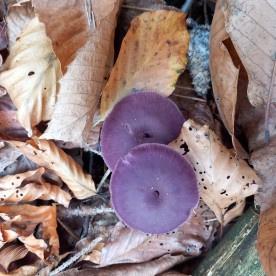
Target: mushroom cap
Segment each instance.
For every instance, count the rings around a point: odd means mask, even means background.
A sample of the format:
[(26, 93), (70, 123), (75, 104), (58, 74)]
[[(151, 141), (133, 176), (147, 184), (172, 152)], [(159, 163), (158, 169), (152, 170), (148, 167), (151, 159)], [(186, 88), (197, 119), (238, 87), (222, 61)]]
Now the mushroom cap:
[(165, 233), (173, 230), (181, 225), (189, 218), (191, 211), (199, 203), (199, 193), (196, 176), (193, 169), (188, 161), (177, 152), (166, 145), (152, 143), (138, 146), (129, 151), (129, 153), (119, 160), (112, 175), (110, 184), (111, 198), (111, 202), (118, 217), (127, 225), (132, 228), (146, 233), (157, 234)]
[(110, 170), (114, 170), (117, 161), (126, 154), (127, 154), (130, 149), (140, 144), (147, 143), (157, 143), (168, 144), (179, 136), (184, 120), (182, 115), (176, 104), (175, 104), (170, 100), (154, 92), (141, 92), (127, 96), (115, 105), (112, 111), (104, 122), (101, 133), (101, 147), (104, 160)]

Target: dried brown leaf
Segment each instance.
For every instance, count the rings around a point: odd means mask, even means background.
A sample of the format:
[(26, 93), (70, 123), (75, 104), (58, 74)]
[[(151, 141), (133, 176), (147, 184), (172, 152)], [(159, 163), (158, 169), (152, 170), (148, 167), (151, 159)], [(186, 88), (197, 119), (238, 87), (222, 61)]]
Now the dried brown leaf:
[(18, 151), (13, 147), (8, 144), (5, 144), (4, 147), (0, 148), (0, 174), (2, 173), (5, 168), (15, 162), (15, 161), (22, 153)]
[(104, 120), (115, 104), (122, 98), (128, 94), (140, 90), (155, 91), (165, 96), (169, 96), (173, 92), (175, 84), (179, 75), (185, 68), (187, 62), (186, 55), (188, 49), (189, 39), (189, 35), (185, 23), (186, 14), (180, 12), (159, 10), (160, 11), (148, 12), (144, 13), (133, 20), (130, 28), (123, 42), (118, 58), (103, 92), (101, 103), (101, 119)]
[(49, 0), (46, 2), (42, 0), (33, 0), (32, 2), (35, 12), (38, 16), (40, 21), (44, 23), (48, 37), (51, 39), (54, 51), (61, 63), (63, 73), (65, 73), (67, 65), (71, 63), (78, 49), (79, 49), (86, 43), (90, 28), (88, 14), (86, 13), (93, 12), (88, 10), (87, 1), (70, 0), (62, 1)]
[(225, 25), (228, 32), (240, 58), (245, 67), (248, 74), (249, 81), (247, 94), (251, 104), (256, 107), (266, 107), (266, 118), (265, 127), (267, 138), (269, 138), (268, 129), (269, 122), (273, 123), (271, 116), (275, 118), (276, 102), (276, 86), (274, 85), (276, 77), (276, 53), (275, 49), (276, 41), (275, 31), (276, 25), (275, 19), (276, 13), (276, 3), (272, 1), (262, 0), (257, 2), (252, 0), (244, 2), (243, 0), (234, 1), (232, 0), (223, 1), (222, 10), (225, 16)]
[(25, 257), (29, 251), (28, 251), (24, 245), (12, 245), (10, 246), (9, 246), (0, 251), (0, 265), (2, 265), (7, 272), (9, 267), (12, 262), (19, 260)]
[[(59, 248), (59, 242), (56, 230), (57, 225), (56, 222), (56, 206), (42, 206), (38, 207), (26, 204), (22, 205), (18, 205), (0, 206), (0, 217), (5, 221), (0, 226), (0, 234), (1, 238), (0, 240), (2, 244), (13, 241), (17, 238), (23, 242), (29, 250), (43, 259), (47, 259), (51, 255), (58, 254)], [(33, 233), (38, 225), (40, 225), (37, 230), (38, 233), (42, 239), (37, 239), (33, 237)]]
[(178, 264), (179, 264), (188, 259), (186, 256), (180, 255), (175, 255), (167, 254), (155, 260), (137, 264), (129, 264), (115, 265), (110, 267), (98, 268), (89, 268), (81, 270), (76, 268), (57, 274), (59, 276), (73, 276), (77, 275), (88, 276), (111, 276), (109, 275), (116, 276), (142, 276), (140, 275), (154, 276), (173, 267)]
[(38, 21), (36, 16), (26, 25), (19, 38), (11, 49), (10, 54), (3, 67), (3, 71), (0, 75), (0, 84), (5, 87), (17, 109), (18, 120), (31, 136), (32, 134), (32, 128), (40, 122), (51, 118), (56, 100), (57, 86), (57, 80), (61, 77), (60, 64), (53, 52), (51, 42), (46, 35), (44, 25)]
[(36, 170), (14, 175), (10, 175), (0, 178), (0, 198), (2, 202), (13, 203), (31, 201), (38, 199), (47, 200), (54, 200), (68, 208), (71, 197), (69, 193), (64, 191), (59, 187), (55, 185), (49, 183), (43, 179), (42, 174), (44, 174), (45, 170), (44, 168), (40, 168)]
[(35, 16), (34, 13), (32, 6), (31, 1), (27, 1), (21, 5), (13, 5), (9, 6), (8, 11), (8, 13), (5, 19), (7, 23), (7, 31), (9, 42), (9, 48), (11, 48), (15, 43), (18, 36), (20, 35), (24, 28), (27, 23)]
[(238, 156), (243, 159), (248, 157), (247, 153), (244, 150), (235, 136), (235, 122), (238, 82), (240, 69), (236, 67), (233, 61), (233, 57), (226, 47), (225, 42), (229, 37), (225, 28), (224, 16), (221, 7), (221, 1), (217, 1), (216, 8), (211, 28), (210, 39), (210, 70), (212, 77), (212, 87), (218, 109), (224, 124), (232, 138), (232, 142)]
[(259, 234), (258, 233), (257, 249), (263, 266), (268, 276), (272, 276), (276, 274), (276, 205), (272, 205), (269, 209), (261, 213), (260, 217)]
[(17, 141), (10, 141), (9, 143), (20, 151), (31, 160), (40, 166), (41, 166), (54, 171), (57, 175), (61, 177), (63, 181), (67, 184), (77, 198), (82, 199), (90, 196), (95, 195), (95, 188), (94, 183), (90, 175), (84, 173), (82, 169), (73, 159), (54, 144), (53, 142), (45, 140), (29, 140), (28, 143), (19, 142)]
[[(166, 234), (158, 235), (149, 235), (124, 226), (122, 222), (120, 222), (116, 225), (110, 238), (102, 250), (102, 253), (100, 265), (104, 266), (121, 263), (139, 263), (151, 260), (167, 254), (180, 255), (184, 255), (187, 259), (195, 256), (199, 256), (202, 252), (202, 248), (204, 247), (208, 249), (213, 239), (213, 235), (216, 230), (217, 223), (214, 220), (214, 213), (201, 201), (199, 205), (186, 223), (178, 228), (174, 231)], [(207, 220), (211, 218), (211, 222)]]
[(107, 0), (103, 1), (93, 1), (92, 7), (95, 20), (96, 27), (91, 29), (87, 42), (78, 52), (73, 62), (68, 65), (68, 69), (65, 75), (60, 81), (60, 89), (57, 102), (55, 106), (55, 111), (46, 131), (41, 138), (46, 139), (53, 139), (67, 142), (71, 142), (79, 146), (84, 146), (87, 141), (92, 125), (93, 117), (97, 107), (106, 72), (106, 66), (109, 62), (110, 57), (109, 55), (111, 47), (113, 47), (113, 37), (116, 24), (116, 15), (119, 9), (120, 4), (119, 0)]
[(177, 140), (169, 144), (188, 159), (194, 168), (198, 179), (201, 197), (214, 213), (221, 224), (225, 225), (237, 216), (241, 215), (245, 202), (245, 198), (256, 193), (258, 188), (258, 185), (261, 181), (254, 171), (246, 162), (235, 157), (230, 150), (227, 149), (213, 131), (207, 126), (200, 126), (191, 120), (187, 120), (184, 124), (180, 135)]

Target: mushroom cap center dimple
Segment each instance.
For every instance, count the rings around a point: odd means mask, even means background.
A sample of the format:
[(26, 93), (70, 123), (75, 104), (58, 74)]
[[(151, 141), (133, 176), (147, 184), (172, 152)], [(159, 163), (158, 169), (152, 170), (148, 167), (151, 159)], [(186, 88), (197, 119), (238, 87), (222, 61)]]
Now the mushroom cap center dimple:
[(155, 198), (158, 198), (160, 194), (158, 190), (154, 190), (156, 191), (153, 191), (153, 194)]

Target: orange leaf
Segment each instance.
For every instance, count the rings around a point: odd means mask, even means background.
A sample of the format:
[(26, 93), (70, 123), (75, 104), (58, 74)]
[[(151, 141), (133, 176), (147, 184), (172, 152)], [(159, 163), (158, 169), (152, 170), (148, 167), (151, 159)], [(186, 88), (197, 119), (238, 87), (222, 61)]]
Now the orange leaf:
[(169, 97), (174, 89), (175, 84), (180, 73), (184, 71), (187, 61), (186, 54), (188, 49), (189, 39), (189, 35), (185, 23), (186, 14), (174, 11), (168, 11), (160, 10), (152, 12), (147, 12), (138, 17), (133, 20), (130, 28), (122, 44), (119, 56), (108, 81), (104, 89), (101, 104), (101, 116), (103, 120), (119, 100), (128, 94), (137, 90), (155, 91)]

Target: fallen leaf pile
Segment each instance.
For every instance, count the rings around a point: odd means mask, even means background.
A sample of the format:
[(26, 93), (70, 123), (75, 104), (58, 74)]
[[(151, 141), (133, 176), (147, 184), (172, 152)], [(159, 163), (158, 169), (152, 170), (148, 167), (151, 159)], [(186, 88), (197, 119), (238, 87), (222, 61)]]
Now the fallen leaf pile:
[[(188, 14), (162, 0), (66, 0), (9, 0), (0, 2), (0, 221), (0, 275), (117, 275), (181, 275), (192, 274), (193, 258), (204, 257), (227, 231), (228, 226), (241, 216), (254, 195), (255, 204), (260, 206), (260, 221), (257, 244), (260, 259), (268, 276), (276, 274), (275, 226), (276, 216), (275, 196), (276, 192), (275, 173), (276, 66), (275, 3), (263, 0), (259, 1), (225, 0), (187, 1), (185, 9), (191, 9)], [(192, 165), (198, 181), (200, 200), (185, 223), (173, 231), (159, 235), (146, 234), (126, 226), (117, 218), (110, 202), (109, 173), (101, 156), (100, 134), (102, 123), (114, 107), (122, 98), (139, 90), (155, 92), (172, 99), (183, 113), (185, 120), (179, 137), (169, 144)], [(209, 43), (205, 40), (201, 47), (210, 62), (210, 72), (206, 65), (206, 75), (211, 75), (212, 88), (203, 85), (204, 94), (197, 95), (187, 69), (189, 45), (197, 45), (186, 22), (187, 17), (198, 24), (197, 40), (202, 38), (201, 27), (212, 18), (212, 23), (205, 28), (211, 29)], [(196, 64), (192, 74), (196, 79)], [(133, 204), (138, 207), (133, 194)], [(187, 263), (186, 270), (180, 268)]]

